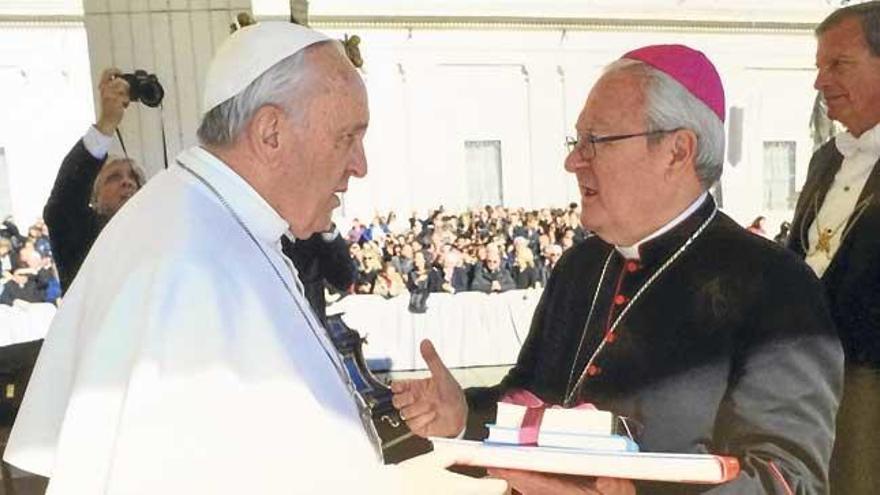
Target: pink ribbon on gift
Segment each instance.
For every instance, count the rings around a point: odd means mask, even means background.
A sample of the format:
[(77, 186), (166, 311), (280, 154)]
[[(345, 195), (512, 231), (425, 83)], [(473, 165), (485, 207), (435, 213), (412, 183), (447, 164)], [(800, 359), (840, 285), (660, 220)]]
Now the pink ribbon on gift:
[[(528, 407), (520, 426), (519, 435), (519, 443), (522, 445), (537, 445), (538, 435), (544, 412), (548, 408), (561, 408), (562, 406), (548, 404), (531, 392), (524, 389), (514, 389), (509, 391), (501, 397), (500, 402), (518, 405)], [(575, 406), (574, 409), (597, 409), (593, 404), (584, 402)]]

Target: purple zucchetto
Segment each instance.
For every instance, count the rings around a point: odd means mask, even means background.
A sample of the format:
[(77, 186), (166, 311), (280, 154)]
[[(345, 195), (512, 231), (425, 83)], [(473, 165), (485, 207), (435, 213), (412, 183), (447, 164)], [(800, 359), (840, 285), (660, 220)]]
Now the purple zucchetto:
[(641, 61), (668, 75), (677, 81), (718, 116), (722, 123), (725, 121), (725, 99), (723, 86), (719, 75), (714, 65), (703, 53), (683, 45), (653, 45), (640, 48), (626, 53), (622, 58)]

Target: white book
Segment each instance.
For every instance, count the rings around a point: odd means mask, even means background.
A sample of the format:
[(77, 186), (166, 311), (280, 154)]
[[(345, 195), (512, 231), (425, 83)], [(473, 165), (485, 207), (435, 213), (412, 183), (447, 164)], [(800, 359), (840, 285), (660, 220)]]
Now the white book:
[(497, 402), (497, 411), (495, 423), (496, 426), (510, 428), (518, 428), (521, 426), (526, 413), (529, 408), (526, 406), (502, 402)]
[[(612, 412), (594, 409), (583, 408), (579, 409), (569, 408), (552, 407), (544, 409), (540, 424), (542, 429), (547, 429), (553, 431), (587, 434), (612, 434), (615, 430), (616, 417)], [(502, 402), (498, 402), (496, 418), (494, 424), (499, 427), (512, 428), (517, 428), (521, 426), (528, 410), (533, 409), (527, 406)]]
[(487, 442), (512, 445), (520, 445), (521, 441), (520, 428), (512, 428), (504, 427), (493, 424), (486, 424), (489, 434), (485, 441)]
[(615, 417), (613, 412), (593, 409), (548, 408), (544, 412), (541, 422), (541, 430), (571, 433), (609, 435), (615, 432)]
[(739, 473), (739, 464), (736, 458), (706, 454), (690, 454), (635, 452), (601, 452), (529, 446), (498, 445), (480, 442), (432, 437), (434, 449), (438, 454), (452, 457), (458, 465), (492, 467), (584, 476), (597, 476), (672, 482), (716, 484), (735, 479)]
[(554, 432), (541, 429), (538, 435), (537, 445), (541, 447), (550, 447), (599, 451), (636, 452), (640, 451), (638, 445), (628, 437), (619, 435), (574, 434), (566, 432)]

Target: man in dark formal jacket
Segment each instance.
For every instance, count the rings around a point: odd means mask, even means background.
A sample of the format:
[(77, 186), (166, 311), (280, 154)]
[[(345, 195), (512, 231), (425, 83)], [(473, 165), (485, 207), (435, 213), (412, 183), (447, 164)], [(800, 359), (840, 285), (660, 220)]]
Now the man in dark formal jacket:
[(829, 299), (832, 315), (841, 336), (846, 358), (845, 387), (837, 421), (837, 433), (831, 463), (831, 490), (833, 494), (880, 493), (880, 443), (877, 432), (880, 427), (880, 2), (873, 1), (840, 9), (832, 13), (816, 30), (818, 45), (816, 60), (818, 74), (815, 85), (827, 103), (829, 117), (841, 123), (848, 130), (817, 150), (810, 163), (808, 176), (798, 201), (789, 238), (789, 246), (809, 264), (821, 279)]
[(124, 79), (117, 77), (121, 72), (116, 69), (107, 69), (102, 73), (99, 89), (101, 97), (99, 119), (73, 147), (63, 161), (44, 210), (44, 220), (49, 228), (51, 246), (63, 292), (68, 289), (90, 249), (106, 223), (144, 183), (144, 175), (131, 159), (107, 159), (108, 151), (112, 143), (114, 133), (122, 119), (129, 100), (129, 86)]
[(340, 234), (336, 227), (332, 226), (328, 232), (317, 233), (304, 240), (297, 240), (294, 244), (286, 237), (282, 237), (282, 251), (294, 263), (300, 279), (303, 284), (306, 297), (320, 319), (322, 323), (326, 323), (326, 315), (325, 282), (339, 292), (346, 292), (354, 282), (356, 271), (350, 260), (348, 243)]
[(835, 417), (843, 380), (843, 354), (819, 282), (803, 262), (773, 242), (749, 234), (718, 209), (708, 190), (721, 176), (724, 144), (724, 92), (716, 69), (702, 53), (678, 44), (639, 48), (609, 66), (593, 88), (580, 115), (565, 167), (577, 177), (582, 203), (581, 223), (596, 234), (567, 250), (552, 273), (515, 366), (499, 385), (462, 392), (427, 340), (421, 348), (432, 373), (430, 378), (393, 383), (394, 402), (413, 431), (421, 435), (484, 437), (484, 424), (493, 420), (497, 401), (512, 390), (527, 389), (549, 404), (573, 405), (587, 401), (628, 419), (641, 450), (651, 452), (714, 453), (737, 457), (742, 470), (735, 479), (717, 486), (669, 484), (554, 476), (522, 471), (490, 470), (522, 493), (677, 493), (756, 494), (825, 493)]

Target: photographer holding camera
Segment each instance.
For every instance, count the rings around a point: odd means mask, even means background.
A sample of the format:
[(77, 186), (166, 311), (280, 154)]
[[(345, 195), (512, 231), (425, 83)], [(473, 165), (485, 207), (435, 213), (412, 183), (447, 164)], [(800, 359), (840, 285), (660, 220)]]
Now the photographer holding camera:
[(103, 70), (98, 88), (100, 92), (100, 106), (99, 119), (72, 148), (62, 163), (44, 211), (44, 220), (49, 228), (51, 244), (63, 292), (68, 289), (93, 243), (109, 220), (144, 184), (145, 178), (139, 167), (129, 158), (108, 157), (108, 152), (129, 102), (141, 100), (148, 105), (147, 98), (131, 90), (130, 81), (136, 84), (139, 71), (132, 75), (123, 73), (115, 68)]

